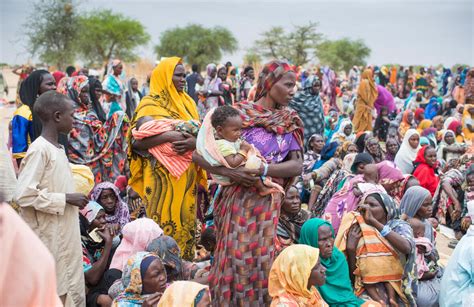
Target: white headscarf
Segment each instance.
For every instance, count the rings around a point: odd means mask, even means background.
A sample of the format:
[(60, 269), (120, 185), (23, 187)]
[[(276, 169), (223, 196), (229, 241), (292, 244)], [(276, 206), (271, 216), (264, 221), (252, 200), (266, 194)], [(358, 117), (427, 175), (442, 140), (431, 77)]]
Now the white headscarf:
[[(454, 138), (455, 142), (456, 142), (455, 134), (453, 131), (449, 130), (444, 130), (442, 134), (442, 136), (440, 144), (438, 145), (437, 154), (437, 158), (440, 160), (444, 159), (443, 158), (443, 151), (446, 146), (449, 146), (445, 140), (445, 138), (448, 134), (452, 134)], [(448, 162), (447, 160), (446, 162)]]
[(417, 152), (421, 148), (420, 144), (415, 150), (410, 146), (409, 139), (414, 135), (420, 136), (419, 132), (415, 129), (409, 129), (406, 133), (403, 140), (402, 144), (395, 158), (395, 162), (396, 166), (402, 170), (403, 174), (411, 174), (413, 170), (413, 162), (416, 158)]
[(343, 141), (349, 141), (354, 142), (355, 140), (355, 135), (353, 132), (355, 130), (352, 130), (352, 133), (348, 136), (344, 133), (344, 130), (347, 125), (352, 125), (352, 121), (348, 118), (346, 118), (342, 120), (337, 131), (333, 136), (329, 142), (340, 141), (341, 136), (344, 140)]

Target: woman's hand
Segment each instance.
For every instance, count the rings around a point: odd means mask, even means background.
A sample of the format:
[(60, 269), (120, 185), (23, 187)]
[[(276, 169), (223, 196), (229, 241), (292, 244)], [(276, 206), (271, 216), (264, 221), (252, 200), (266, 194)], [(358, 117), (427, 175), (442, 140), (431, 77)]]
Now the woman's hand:
[(357, 223), (352, 225), (349, 229), (347, 237), (346, 247), (348, 251), (355, 252), (359, 241), (362, 236), (362, 233), (359, 225)]
[(181, 154), (183, 154), (189, 151), (191, 151), (195, 150), (196, 146), (196, 138), (190, 134), (185, 132), (181, 133), (184, 139), (183, 140), (179, 140), (172, 142), (173, 149), (174, 149), (176, 153)]
[(255, 183), (261, 178), (257, 177), (251, 175), (256, 171), (254, 170), (250, 170), (243, 167), (240, 167), (236, 169), (225, 169), (223, 172), (223, 176), (230, 178), (231, 181), (243, 186), (248, 187), (255, 185)]
[(98, 235), (104, 240), (105, 244), (112, 244), (113, 238), (115, 237), (116, 233), (114, 225), (106, 225), (105, 227), (100, 230), (97, 231)]
[(145, 299), (142, 305), (142, 307), (153, 307), (157, 306), (157, 305), (163, 294), (159, 292), (151, 295)]
[(363, 217), (365, 222), (369, 225), (373, 227), (378, 228), (375, 226), (379, 226), (380, 222), (374, 218), (374, 217), (368, 205), (364, 204), (360, 204), (362, 205), (359, 205), (357, 210), (361, 213)]

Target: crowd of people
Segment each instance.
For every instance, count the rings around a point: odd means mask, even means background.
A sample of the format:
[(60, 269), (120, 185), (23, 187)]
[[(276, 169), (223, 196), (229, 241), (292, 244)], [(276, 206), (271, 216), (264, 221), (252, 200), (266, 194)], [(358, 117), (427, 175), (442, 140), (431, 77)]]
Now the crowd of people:
[[(474, 68), (441, 69), (394, 66), (353, 67), (346, 76), (322, 66), (305, 69), (274, 59), (257, 71), (250, 65), (241, 69), (229, 62), (224, 65), (208, 64), (204, 73), (194, 64), (190, 71), (179, 57), (162, 58), (140, 90), (137, 76), (127, 77), (121, 60), (111, 60), (103, 79), (89, 74), (89, 69), (69, 67), (65, 72), (26, 68), (20, 77), (16, 112), (10, 122), (10, 141), (2, 146), (1, 236), (6, 257), (0, 277), (2, 305), (62, 306), (469, 306), (474, 298)], [(449, 244), (455, 250), (446, 268), (441, 265), (436, 243), (441, 227), (452, 228), (455, 237)]]

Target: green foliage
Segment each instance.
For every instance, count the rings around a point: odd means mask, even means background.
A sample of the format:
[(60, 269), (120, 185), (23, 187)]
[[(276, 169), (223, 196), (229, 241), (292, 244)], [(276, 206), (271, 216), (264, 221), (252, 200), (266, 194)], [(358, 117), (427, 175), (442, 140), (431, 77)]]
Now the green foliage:
[(204, 67), (211, 62), (217, 62), (221, 59), (224, 52), (231, 53), (237, 49), (238, 45), (237, 41), (231, 32), (225, 28), (221, 27), (207, 28), (197, 24), (191, 24), (185, 27), (178, 27), (167, 30), (161, 35), (159, 44), (155, 47), (155, 51), (158, 57), (163, 57), (178, 56), (184, 59), (184, 61), (190, 64), (196, 64), (200, 67)]
[(262, 59), (258, 52), (256, 48), (249, 48), (244, 56), (243, 60), (245, 65), (250, 65), (254, 66), (257, 64), (261, 63)]
[(282, 27), (273, 27), (269, 30), (261, 33), (261, 39), (255, 43), (260, 51), (260, 55), (266, 58), (279, 59), (286, 59), (291, 63), (298, 66), (304, 65), (314, 58), (314, 51), (323, 38), (322, 34), (317, 31), (318, 23), (314, 22), (309, 22), (307, 25), (295, 26), (294, 30), (286, 34)]
[(332, 41), (328, 40), (318, 45), (316, 49), (319, 60), (321, 64), (329, 66), (336, 71), (343, 71), (348, 72), (352, 66), (356, 65), (359, 66), (365, 66), (367, 57), (369, 56), (371, 51), (362, 40), (351, 40), (347, 38)]
[(56, 65), (59, 69), (63, 69), (74, 62), (75, 56), (75, 49), (78, 33), (78, 23), (77, 6), (74, 0), (40, 0), (33, 4), (33, 11), (24, 26), (29, 43), (29, 49), (32, 55), (38, 56), (44, 62)]
[(112, 58), (118, 58), (125, 61), (132, 61), (136, 59), (134, 52), (135, 48), (141, 45), (147, 44), (150, 38), (144, 27), (140, 22), (127, 17), (118, 13), (114, 13), (110, 10), (103, 10), (90, 13), (80, 17), (79, 21), (80, 27), (80, 35), (78, 47), (78, 51), (83, 59), (90, 64), (95, 64), (102, 65), (108, 62)]

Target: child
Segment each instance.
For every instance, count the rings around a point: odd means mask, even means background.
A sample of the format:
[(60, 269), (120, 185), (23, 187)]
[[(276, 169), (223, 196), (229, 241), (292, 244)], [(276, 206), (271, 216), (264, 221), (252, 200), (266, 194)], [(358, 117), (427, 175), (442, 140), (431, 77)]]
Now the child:
[[(194, 120), (186, 121), (167, 119), (154, 120), (154, 118), (150, 116), (143, 116), (137, 120), (136, 128), (132, 129), (132, 134), (135, 139), (140, 140), (149, 137), (170, 132), (179, 132), (184, 135), (188, 134), (196, 136), (199, 129), (199, 122)], [(165, 142), (161, 144), (153, 147), (147, 151), (151, 154), (167, 169), (173, 177), (180, 178), (183, 173), (186, 172), (192, 161), (192, 151), (189, 151), (183, 154), (178, 154), (174, 149), (172, 143), (168, 142)]]
[(30, 145), (21, 165), (16, 192), (16, 200), (19, 206), (22, 217), (48, 248), (55, 258), (57, 279), (57, 291), (63, 303), (71, 303), (76, 306), (85, 306), (85, 284), (82, 263), (82, 252), (80, 230), (78, 220), (79, 213), (78, 209), (84, 208), (88, 202), (87, 196), (79, 193), (74, 193), (73, 176), (64, 148), (58, 143), (59, 133), (67, 135), (72, 128), (74, 110), (72, 101), (65, 96), (54, 91), (48, 91), (40, 96), (34, 106), (34, 111), (42, 122), (42, 134)]
[[(432, 254), (433, 245), (430, 240), (424, 236), (425, 232), (425, 225), (421, 220), (414, 218), (408, 219), (408, 221), (413, 230), (414, 238), (415, 236), (416, 252), (416, 259), (418, 279), (421, 280), (428, 280), (433, 278), (437, 273), (437, 269), (435, 263), (434, 254)], [(432, 260), (429, 267), (425, 260), (425, 255), (431, 255)]]
[[(197, 151), (210, 164), (216, 166), (224, 166), (228, 168), (236, 168), (245, 164), (246, 169), (260, 169), (263, 158), (260, 158), (258, 153), (255, 148), (246, 142), (240, 139), (242, 126), (242, 121), (239, 111), (230, 106), (222, 106), (211, 111), (207, 114), (197, 140)], [(283, 189), (278, 185), (273, 183), (262, 175), (262, 181), (257, 181), (256, 187), (260, 195), (267, 195), (278, 191), (284, 194)], [(211, 174), (218, 184), (224, 185), (228, 185), (232, 184), (228, 178), (214, 174)]]
[(386, 106), (382, 106), (384, 107), (381, 107), (380, 113), (375, 122), (374, 131), (374, 137), (378, 137), (379, 141), (384, 142), (386, 142), (387, 138), (388, 131), (390, 124), (390, 120), (388, 116), (388, 109)]
[(367, 192), (371, 190), (376, 190), (385, 191), (384, 187), (379, 184), (379, 174), (378, 169), (376, 164), (369, 164), (364, 166), (363, 173), (363, 177), (365, 182), (356, 183), (353, 190), (354, 195), (360, 196)]

